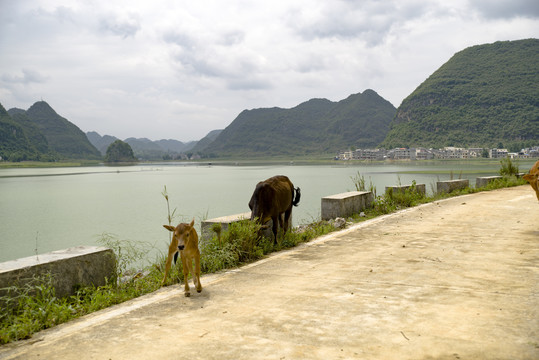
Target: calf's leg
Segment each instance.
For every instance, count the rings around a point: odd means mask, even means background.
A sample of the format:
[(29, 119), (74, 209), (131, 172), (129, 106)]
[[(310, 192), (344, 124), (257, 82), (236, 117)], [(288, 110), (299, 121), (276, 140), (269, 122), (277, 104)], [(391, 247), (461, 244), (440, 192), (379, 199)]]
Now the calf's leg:
[(182, 265), (184, 277), (184, 295), (187, 297), (191, 296), (190, 295), (190, 289), (188, 281), (189, 271), (189, 267), (187, 263), (188, 259), (187, 258), (183, 253), (183, 251), (182, 250), (180, 256), (181, 254)]
[(193, 277), (195, 280), (196, 278), (195, 286), (198, 293), (199, 293), (202, 291), (202, 287), (200, 277), (201, 268), (200, 267), (200, 253), (197, 253), (195, 256), (194, 260), (195, 262), (195, 271)]

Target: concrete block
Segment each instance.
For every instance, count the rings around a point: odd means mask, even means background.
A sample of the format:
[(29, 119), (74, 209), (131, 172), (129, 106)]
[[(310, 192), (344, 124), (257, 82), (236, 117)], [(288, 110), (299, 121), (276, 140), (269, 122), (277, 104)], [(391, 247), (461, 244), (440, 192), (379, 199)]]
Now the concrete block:
[(437, 193), (449, 193), (455, 190), (462, 189), (469, 187), (469, 180), (467, 179), (455, 179), (457, 180), (440, 181), (436, 183), (437, 187)]
[(327, 220), (339, 217), (347, 217), (353, 214), (358, 213), (362, 210), (371, 206), (374, 199), (374, 196), (372, 192), (364, 192), (355, 191), (328, 196), (321, 199), (321, 216), (322, 220)]
[(217, 234), (212, 230), (214, 225), (219, 224), (221, 225), (221, 232), (227, 231), (230, 224), (241, 221), (245, 220), (249, 220), (251, 216), (251, 212), (242, 213), (231, 215), (210, 219), (202, 221), (201, 226), (201, 239), (203, 240), (210, 239)]
[(502, 179), (502, 176), (491, 176), (487, 177), (477, 177), (476, 180), (476, 188), (478, 188), (485, 187), (488, 183), (497, 179)]
[[(411, 183), (410, 185), (403, 185), (399, 186), (385, 187), (385, 192), (387, 193), (389, 189), (392, 189), (393, 192), (404, 192), (412, 187)], [(426, 194), (426, 188), (425, 184), (416, 184), (416, 191), (424, 195)]]
[(75, 294), (78, 287), (91, 285), (101, 286), (106, 284), (106, 278), (113, 279), (116, 274), (116, 259), (112, 250), (104, 247), (88, 246), (75, 247), (0, 263), (0, 297), (6, 293), (1, 289), (10, 286), (22, 286), (30, 281), (36, 276), (44, 276), (50, 272), (57, 297), (62, 297)]
[[(223, 233), (228, 230), (230, 224), (246, 220), (250, 220), (251, 216), (251, 212), (247, 212), (243, 213), (237, 214), (215, 218), (202, 221), (201, 228), (201, 241), (205, 240), (210, 239), (216, 235), (215, 231), (212, 229), (214, 225), (219, 224), (221, 225), (221, 232)], [(269, 222), (265, 224), (268, 227), (262, 231), (262, 235), (269, 238), (273, 238), (272, 227), (273, 222), (270, 219)], [(292, 215), (289, 221), (289, 227), (291, 227), (292, 221)]]

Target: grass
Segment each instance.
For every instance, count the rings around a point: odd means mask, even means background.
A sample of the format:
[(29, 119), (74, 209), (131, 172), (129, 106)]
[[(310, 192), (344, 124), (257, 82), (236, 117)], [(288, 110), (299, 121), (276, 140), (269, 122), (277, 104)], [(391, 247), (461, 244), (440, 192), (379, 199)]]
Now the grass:
[[(114, 251), (117, 258), (117, 273), (105, 286), (81, 288), (75, 295), (63, 298), (56, 297), (50, 275), (37, 278), (22, 286), (11, 286), (0, 290), (0, 344), (28, 338), (34, 333), (70, 320), (160, 289), (166, 259), (164, 254), (159, 255), (154, 261), (141, 272), (132, 270), (131, 265), (146, 255), (149, 245), (120, 239), (110, 234), (102, 234), (101, 243)], [(258, 236), (260, 226), (247, 220), (231, 224), (225, 232), (216, 227), (212, 239), (200, 242), (201, 258), (201, 269), (203, 273), (212, 273), (240, 266), (257, 260), (272, 252), (294, 247), (302, 243), (337, 230), (329, 221), (316, 221), (280, 235), (278, 244), (274, 246), (272, 240)], [(449, 197), (524, 184), (527, 183), (513, 174), (491, 182), (484, 189), (467, 188), (447, 194), (436, 194), (428, 197), (416, 190), (415, 183), (407, 191), (388, 192), (375, 198), (372, 207), (364, 210), (361, 217), (358, 213), (347, 220), (357, 222), (394, 212), (401, 209)], [(376, 195), (376, 189), (371, 182), (368, 186), (360, 173), (351, 178), (357, 190), (364, 191), (368, 188)], [(173, 266), (166, 285), (170, 285), (184, 281), (180, 266)], [(165, 187), (163, 194), (167, 202), (167, 220), (172, 223), (176, 210), (171, 212), (168, 202), (169, 197)]]

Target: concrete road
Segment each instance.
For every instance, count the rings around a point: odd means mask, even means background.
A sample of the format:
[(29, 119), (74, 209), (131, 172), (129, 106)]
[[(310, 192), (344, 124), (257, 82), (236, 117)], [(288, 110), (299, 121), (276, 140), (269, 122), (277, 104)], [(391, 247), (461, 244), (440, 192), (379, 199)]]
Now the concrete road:
[(143, 297), (37, 334), (30, 340), (0, 347), (0, 359), (357, 359), (539, 359), (539, 203), (529, 185), (440, 201), (369, 221), (319, 239), (290, 251), (284, 251), (234, 271), (202, 277), (204, 292), (185, 299), (180, 286), (172, 286)]

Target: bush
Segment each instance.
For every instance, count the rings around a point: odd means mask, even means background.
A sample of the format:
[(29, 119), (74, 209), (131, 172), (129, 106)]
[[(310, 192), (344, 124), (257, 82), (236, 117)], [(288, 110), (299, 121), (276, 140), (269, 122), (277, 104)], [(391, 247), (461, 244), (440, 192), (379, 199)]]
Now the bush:
[(519, 172), (519, 168), (517, 164), (513, 162), (511, 158), (507, 157), (508, 158), (505, 158), (500, 161), (501, 167), (498, 173), (502, 176), (516, 176)]

